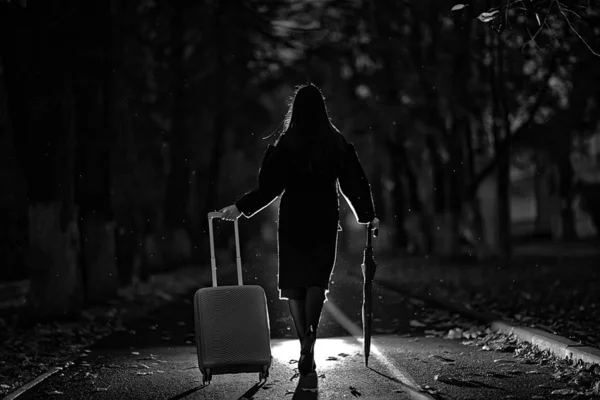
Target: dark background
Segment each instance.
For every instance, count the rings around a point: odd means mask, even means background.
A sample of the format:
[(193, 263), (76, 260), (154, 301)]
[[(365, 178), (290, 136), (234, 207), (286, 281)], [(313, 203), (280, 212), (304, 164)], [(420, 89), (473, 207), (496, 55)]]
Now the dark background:
[[(355, 144), (370, 179), (382, 225), (379, 249), (389, 253), (472, 263), (495, 259), (494, 266), (510, 269), (513, 244), (529, 240), (550, 242), (597, 241), (600, 222), (599, 139), (600, 61), (600, 5), (598, 1), (555, 2), (551, 1), (514, 2), (486, 1), (458, 4), (452, 1), (259, 1), (255, 0), (89, 1), (1, 1), (0, 11), (0, 280), (26, 291), (26, 309), (37, 318), (56, 318), (76, 314), (83, 306), (109, 300), (120, 286), (147, 279), (150, 274), (191, 264), (208, 265), (207, 212), (224, 207), (255, 185), (256, 173), (270, 134), (279, 127), (295, 85), (311, 81), (323, 88), (334, 124)], [(241, 224), (245, 256), (275, 251), (276, 206)], [(339, 246), (341, 253), (362, 249), (362, 231), (342, 200), (343, 215)], [(233, 251), (231, 239), (221, 234), (218, 245), (223, 252)]]

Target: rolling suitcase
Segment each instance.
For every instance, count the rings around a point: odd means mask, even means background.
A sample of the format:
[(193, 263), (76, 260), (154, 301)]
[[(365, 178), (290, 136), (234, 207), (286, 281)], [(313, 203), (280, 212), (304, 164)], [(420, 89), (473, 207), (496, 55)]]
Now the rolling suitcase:
[(211, 258), (212, 287), (202, 288), (195, 293), (194, 300), (195, 326), (198, 364), (203, 377), (203, 384), (210, 383), (213, 375), (221, 374), (258, 372), (260, 381), (268, 378), (271, 361), (270, 330), (266, 297), (264, 290), (260, 285), (243, 285), (240, 251), (238, 220), (234, 220), (238, 285), (217, 286), (217, 273), (214, 242), (213, 219), (222, 217), (221, 212), (212, 212), (208, 214)]

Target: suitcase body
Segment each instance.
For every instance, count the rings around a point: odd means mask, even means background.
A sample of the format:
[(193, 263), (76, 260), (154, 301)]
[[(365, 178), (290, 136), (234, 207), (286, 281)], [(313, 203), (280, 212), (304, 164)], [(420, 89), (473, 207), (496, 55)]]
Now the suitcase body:
[(203, 377), (203, 383), (209, 383), (213, 375), (224, 374), (257, 372), (261, 380), (267, 378), (271, 364), (270, 330), (266, 297), (263, 287), (255, 285), (243, 285), (240, 254), (238, 220), (234, 221), (235, 226), (238, 285), (217, 286), (213, 225), (212, 220), (220, 217), (221, 213), (213, 212), (208, 214), (211, 255), (211, 263), (213, 286), (199, 289), (194, 296), (195, 329), (199, 368)]

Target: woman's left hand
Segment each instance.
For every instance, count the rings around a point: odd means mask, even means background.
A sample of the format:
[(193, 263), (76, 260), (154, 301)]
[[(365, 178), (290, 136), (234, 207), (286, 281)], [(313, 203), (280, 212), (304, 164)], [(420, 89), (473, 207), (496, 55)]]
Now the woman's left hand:
[(373, 236), (376, 237), (378, 236), (380, 223), (379, 219), (375, 217), (370, 223), (370, 228), (371, 226)]
[(238, 219), (240, 217), (241, 213), (238, 208), (235, 204), (223, 208), (221, 211), (222, 213), (222, 219), (229, 221), (233, 221)]

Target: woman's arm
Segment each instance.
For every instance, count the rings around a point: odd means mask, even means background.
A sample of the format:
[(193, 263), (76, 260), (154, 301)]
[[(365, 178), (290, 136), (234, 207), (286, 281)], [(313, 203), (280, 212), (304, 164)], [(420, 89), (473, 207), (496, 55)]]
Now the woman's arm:
[(358, 222), (362, 224), (366, 224), (374, 220), (376, 216), (374, 206), (371, 190), (367, 177), (361, 164), (354, 146), (350, 143), (346, 143), (344, 151), (343, 168), (338, 178), (340, 190), (350, 206)]
[(281, 155), (279, 150), (275, 146), (269, 145), (265, 153), (258, 176), (258, 187), (252, 191), (248, 192), (235, 202), (236, 207), (247, 217), (250, 218), (271, 204), (284, 190), (286, 185), (287, 175), (284, 160)]

